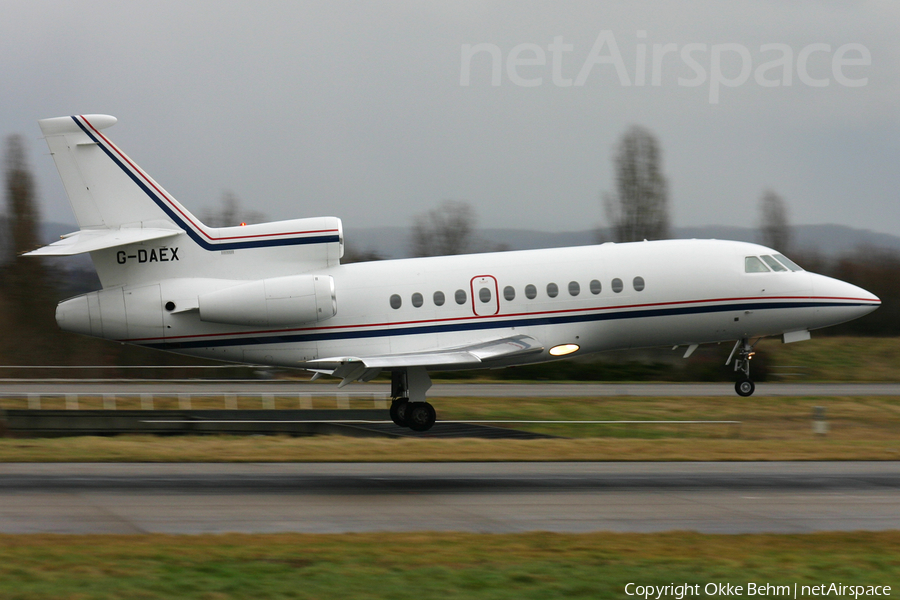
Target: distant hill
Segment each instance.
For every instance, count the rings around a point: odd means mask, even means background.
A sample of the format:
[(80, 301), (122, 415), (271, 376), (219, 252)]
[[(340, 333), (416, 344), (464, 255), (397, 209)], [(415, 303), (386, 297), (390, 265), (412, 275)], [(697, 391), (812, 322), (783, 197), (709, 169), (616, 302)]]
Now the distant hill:
[[(803, 225), (793, 227), (793, 248), (802, 252), (816, 251), (827, 257), (841, 255), (861, 246), (871, 246), (900, 251), (900, 236), (892, 235), (838, 225)], [(500, 247), (510, 250), (588, 245), (611, 239), (611, 235), (603, 231), (599, 240), (595, 229), (571, 232), (545, 232), (533, 230), (505, 229), (480, 229), (476, 233), (484, 250)], [(357, 252), (375, 251), (384, 258), (398, 258), (409, 256), (409, 227), (384, 227), (359, 229), (345, 228), (345, 242)], [(673, 228), (673, 238), (686, 239), (717, 239), (755, 242), (759, 241), (758, 229), (722, 226)]]

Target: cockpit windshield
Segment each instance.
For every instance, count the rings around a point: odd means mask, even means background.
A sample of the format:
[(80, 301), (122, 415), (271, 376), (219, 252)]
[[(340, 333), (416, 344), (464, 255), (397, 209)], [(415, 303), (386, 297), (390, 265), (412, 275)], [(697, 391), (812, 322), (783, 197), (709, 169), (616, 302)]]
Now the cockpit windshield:
[(750, 256), (745, 257), (745, 273), (761, 273), (773, 271), (777, 272), (798, 271), (804, 271), (798, 265), (781, 254), (772, 255)]
[(760, 258), (774, 271), (778, 272), (783, 271), (787, 271), (788, 269), (780, 263), (773, 257), (769, 255), (762, 255)]
[(787, 267), (792, 271), (803, 271), (803, 269), (798, 265), (783, 255), (781, 254), (776, 254), (775, 257), (777, 260)]
[(747, 256), (745, 259), (745, 273), (752, 273), (769, 272), (769, 269), (765, 265), (758, 257), (754, 256)]

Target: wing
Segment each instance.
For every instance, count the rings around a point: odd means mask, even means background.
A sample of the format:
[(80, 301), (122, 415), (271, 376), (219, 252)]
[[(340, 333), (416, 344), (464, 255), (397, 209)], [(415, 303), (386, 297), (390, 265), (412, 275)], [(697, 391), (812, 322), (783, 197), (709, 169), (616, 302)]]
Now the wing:
[(373, 378), (383, 369), (406, 367), (424, 367), (430, 369), (454, 369), (504, 366), (526, 356), (542, 352), (544, 348), (538, 340), (526, 335), (517, 335), (459, 347), (416, 353), (392, 354), (367, 357), (335, 357), (320, 359), (306, 363), (304, 367), (319, 374), (328, 374), (342, 379), (339, 388), (355, 381), (367, 381)]

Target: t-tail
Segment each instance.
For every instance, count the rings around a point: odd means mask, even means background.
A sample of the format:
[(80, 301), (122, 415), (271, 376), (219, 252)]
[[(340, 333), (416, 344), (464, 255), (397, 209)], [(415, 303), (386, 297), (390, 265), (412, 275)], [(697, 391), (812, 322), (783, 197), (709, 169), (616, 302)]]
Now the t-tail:
[(90, 255), (104, 289), (61, 303), (56, 317), (64, 329), (96, 336), (130, 341), (164, 334), (166, 315), (196, 310), (203, 321), (251, 325), (279, 323), (281, 313), (301, 311), (315, 321), (335, 314), (333, 282), (320, 272), (338, 264), (344, 249), (341, 222), (335, 217), (306, 218), (267, 223), (216, 228), (206, 226), (103, 134), (117, 119), (108, 115), (79, 115), (38, 121), (71, 203), (79, 229), (52, 244), (28, 253), (33, 256)]
[(104, 135), (103, 131), (116, 123), (116, 118), (108, 115), (82, 115), (41, 120), (39, 123), (61, 177), (80, 229), (49, 246), (33, 251), (30, 255), (69, 255), (90, 253), (104, 288), (177, 277), (226, 277), (230, 279), (255, 279), (323, 268), (337, 264), (342, 253), (341, 221), (333, 217), (310, 218), (260, 224), (217, 228), (207, 227)]

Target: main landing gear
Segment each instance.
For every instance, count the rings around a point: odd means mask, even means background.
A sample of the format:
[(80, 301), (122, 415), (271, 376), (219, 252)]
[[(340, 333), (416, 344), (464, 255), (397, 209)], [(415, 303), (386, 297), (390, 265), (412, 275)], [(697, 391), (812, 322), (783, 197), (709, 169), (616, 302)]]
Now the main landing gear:
[(726, 365), (730, 363), (733, 357), (735, 360), (734, 370), (740, 373), (739, 379), (735, 384), (735, 390), (737, 394), (743, 397), (749, 397), (755, 392), (755, 384), (750, 378), (750, 361), (755, 352), (747, 337), (737, 341), (733, 350), (726, 363)]
[(392, 371), (392, 390), (391, 395), (393, 399), (390, 411), (391, 420), (400, 427), (408, 427), (414, 431), (423, 432), (431, 429), (436, 420), (436, 413), (434, 407), (425, 400), (425, 393), (431, 386), (431, 381), (425, 369), (421, 367), (412, 367), (405, 369)]

